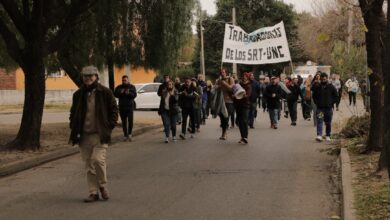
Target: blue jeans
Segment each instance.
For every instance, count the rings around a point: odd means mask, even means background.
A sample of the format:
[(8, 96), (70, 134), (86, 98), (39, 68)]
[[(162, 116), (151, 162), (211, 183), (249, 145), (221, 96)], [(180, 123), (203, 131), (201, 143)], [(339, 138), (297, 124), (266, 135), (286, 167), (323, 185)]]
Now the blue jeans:
[(276, 125), (278, 124), (279, 110), (281, 109), (268, 109), (271, 123), (272, 125)]
[(176, 135), (176, 128), (177, 118), (177, 114), (170, 114), (168, 110), (164, 110), (161, 112), (161, 116), (164, 128), (164, 131), (167, 138), (169, 137), (170, 131), (172, 131), (172, 137), (175, 137)]
[(322, 136), (323, 130), (323, 122), (325, 122), (326, 128), (326, 136), (331, 136), (331, 126), (333, 114), (333, 110), (330, 106), (329, 108), (317, 108), (316, 114), (317, 124), (317, 136)]

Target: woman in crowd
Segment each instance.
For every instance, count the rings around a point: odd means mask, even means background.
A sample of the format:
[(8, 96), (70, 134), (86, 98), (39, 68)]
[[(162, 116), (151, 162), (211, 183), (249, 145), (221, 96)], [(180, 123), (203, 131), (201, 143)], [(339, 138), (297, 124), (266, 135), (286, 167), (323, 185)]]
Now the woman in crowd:
[(169, 143), (170, 130), (172, 133), (172, 140), (176, 142), (176, 127), (178, 111), (178, 99), (179, 99), (177, 90), (175, 89), (174, 84), (172, 81), (168, 81), (166, 87), (162, 91), (160, 104), (158, 113), (161, 116), (164, 127), (165, 139), (165, 143)]
[(250, 103), (250, 98), (252, 90), (250, 79), (251, 75), (250, 73), (244, 73), (241, 80), (240, 84), (245, 91), (245, 94), (243, 98), (239, 99), (237, 98), (239, 97), (234, 97), (234, 102), (236, 110), (238, 124), (241, 136), (241, 141), (240, 139), (239, 143), (244, 144), (248, 144), (248, 118)]

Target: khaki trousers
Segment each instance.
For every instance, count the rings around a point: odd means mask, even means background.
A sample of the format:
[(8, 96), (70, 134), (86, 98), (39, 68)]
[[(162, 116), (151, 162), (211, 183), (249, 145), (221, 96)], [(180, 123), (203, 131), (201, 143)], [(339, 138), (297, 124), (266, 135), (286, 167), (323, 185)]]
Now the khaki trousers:
[(100, 143), (100, 138), (98, 134), (83, 134), (79, 144), (81, 156), (86, 165), (87, 177), (88, 186), (90, 194), (98, 194), (99, 187), (103, 187), (107, 184), (106, 163), (106, 152), (109, 145)]

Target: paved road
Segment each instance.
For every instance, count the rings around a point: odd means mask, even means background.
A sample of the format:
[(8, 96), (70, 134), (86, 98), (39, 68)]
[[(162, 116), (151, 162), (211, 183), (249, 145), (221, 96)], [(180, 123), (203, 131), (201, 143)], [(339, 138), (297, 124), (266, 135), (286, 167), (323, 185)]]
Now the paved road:
[(195, 138), (168, 144), (162, 143), (163, 135), (160, 130), (139, 137), (131, 144), (120, 143), (110, 147), (108, 157), (109, 186), (112, 196), (111, 201), (85, 204), (81, 201), (86, 195), (86, 184), (83, 166), (78, 155), (59, 160), (12, 176), (0, 179), (0, 219), (149, 219), (185, 220), (190, 219), (227, 219), (301, 220), (317, 220), (326, 219), (335, 214), (332, 193), (332, 185), (329, 180), (329, 167), (335, 158), (319, 151), (328, 146), (314, 142), (315, 133), (311, 122), (298, 121), (298, 127), (292, 128), (287, 120), (283, 120), (279, 130), (270, 130), (267, 116), (261, 113), (262, 120), (256, 122), (256, 130), (250, 130), (249, 145), (245, 146), (237, 144), (239, 134), (237, 129), (229, 130), (228, 141), (216, 140), (220, 134), (218, 120), (209, 120), (207, 124)]
[[(43, 117), (42, 123), (58, 123), (69, 122), (69, 111), (46, 111), (48, 112), (44, 112)], [(0, 124), (18, 124), (21, 122), (22, 114), (20, 113), (13, 113), (1, 114), (0, 112)], [(135, 118), (154, 119), (159, 117), (156, 111), (135, 111)]]

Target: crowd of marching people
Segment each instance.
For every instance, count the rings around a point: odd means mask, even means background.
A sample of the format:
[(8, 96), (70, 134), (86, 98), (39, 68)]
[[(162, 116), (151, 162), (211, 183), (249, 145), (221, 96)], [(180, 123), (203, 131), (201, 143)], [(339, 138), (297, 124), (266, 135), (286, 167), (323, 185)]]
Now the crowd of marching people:
[[(160, 86), (157, 93), (161, 98), (158, 113), (161, 117), (164, 127), (164, 142), (177, 141), (177, 126), (181, 126), (179, 137), (181, 139), (193, 138), (200, 130), (210, 116), (220, 119), (221, 135), (219, 139), (223, 141), (228, 139), (228, 130), (238, 126), (240, 133), (239, 143), (244, 145), (249, 143), (248, 137), (249, 129), (255, 129), (255, 120), (258, 116), (258, 109), (269, 113), (270, 129), (278, 129), (282, 113), (285, 118), (290, 117), (292, 127), (297, 126), (297, 106), (300, 101), (303, 119), (309, 121), (313, 119), (317, 134), (316, 141), (323, 141), (323, 124), (325, 124), (325, 140), (330, 141), (332, 120), (334, 110), (338, 111), (344, 85), (339, 76), (333, 73), (330, 80), (328, 74), (319, 72), (305, 79), (299, 76), (288, 77), (284, 74), (278, 75), (262, 75), (256, 80), (254, 74), (250, 72), (243, 72), (239, 79), (236, 74), (228, 74), (227, 70), (223, 68), (214, 84), (210, 80), (206, 81), (201, 74), (195, 78), (185, 77), (183, 84), (180, 78), (171, 79), (168, 75), (164, 76), (164, 81)], [(99, 193), (104, 200), (110, 199), (106, 186), (107, 182), (106, 165), (106, 152), (111, 139), (111, 133), (117, 122), (118, 116), (121, 118), (124, 138), (125, 141), (131, 141), (134, 115), (134, 100), (137, 96), (136, 87), (129, 82), (128, 76), (122, 76), (122, 84), (116, 87), (113, 92), (99, 83), (99, 73), (96, 67), (89, 66), (82, 69), (83, 85), (73, 95), (70, 117), (70, 126), (71, 130), (70, 143), (79, 145), (82, 158), (85, 162), (87, 173), (87, 178), (90, 195), (83, 201), (90, 202), (99, 201)], [(353, 77), (344, 83), (348, 93), (350, 106), (356, 106), (356, 95), (360, 89), (364, 101), (367, 91), (367, 86), (364, 81), (360, 83)], [(119, 101), (118, 105), (115, 97)]]
[[(168, 75), (164, 76), (164, 80), (159, 89), (158, 94), (161, 98), (159, 112), (164, 126), (165, 142), (177, 141), (176, 125), (181, 125), (179, 138), (184, 140), (188, 137), (194, 138), (195, 134), (200, 131), (201, 125), (205, 124), (210, 115), (214, 118), (219, 117), (221, 130), (220, 140), (226, 140), (229, 129), (238, 127), (241, 135), (239, 143), (248, 145), (248, 130), (255, 128), (255, 121), (258, 115), (258, 109), (269, 113), (270, 128), (277, 129), (282, 115), (291, 120), (291, 126), (297, 126), (298, 112), (298, 105), (301, 105), (303, 120), (312, 121), (317, 128), (317, 141), (323, 141), (322, 132), (324, 122), (326, 129), (325, 140), (331, 140), (331, 124), (334, 110), (338, 111), (344, 85), (338, 74), (332, 74), (331, 78), (325, 73), (318, 72), (314, 75), (305, 79), (300, 76), (289, 77), (284, 74), (276, 75), (261, 75), (256, 81), (254, 73), (248, 72), (242, 73), (239, 79), (236, 74), (228, 74), (226, 69), (222, 69), (214, 85), (210, 80), (206, 82), (201, 74), (194, 78), (186, 77), (182, 83), (180, 78), (176, 77), (174, 82)], [(345, 83), (349, 95), (350, 105), (356, 105), (356, 94), (360, 89), (364, 98), (363, 85), (362, 89), (354, 76)]]

